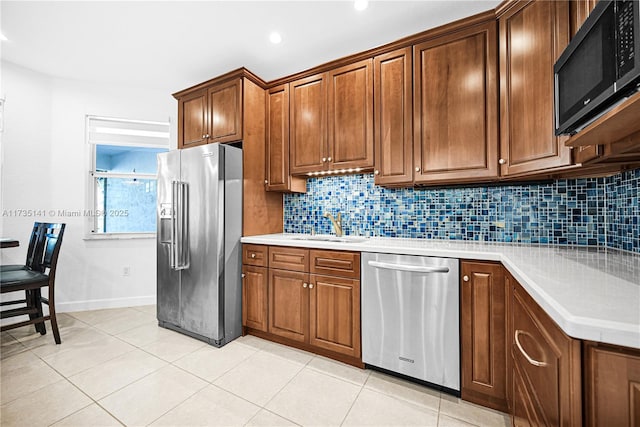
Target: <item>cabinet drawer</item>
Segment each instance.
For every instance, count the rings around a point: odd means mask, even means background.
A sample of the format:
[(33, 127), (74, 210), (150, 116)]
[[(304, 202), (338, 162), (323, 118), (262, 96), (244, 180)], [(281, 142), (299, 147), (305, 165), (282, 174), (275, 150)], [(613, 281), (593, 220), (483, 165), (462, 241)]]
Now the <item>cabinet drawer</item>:
[(248, 265), (267, 267), (267, 257), (268, 247), (263, 245), (243, 244), (243, 264)]
[(285, 247), (271, 246), (269, 249), (269, 268), (304, 272), (308, 272), (309, 264), (309, 250), (299, 248)]
[(327, 250), (311, 250), (310, 258), (311, 258), (310, 272), (313, 274), (319, 274), (360, 279), (360, 253), (356, 252), (333, 251)]

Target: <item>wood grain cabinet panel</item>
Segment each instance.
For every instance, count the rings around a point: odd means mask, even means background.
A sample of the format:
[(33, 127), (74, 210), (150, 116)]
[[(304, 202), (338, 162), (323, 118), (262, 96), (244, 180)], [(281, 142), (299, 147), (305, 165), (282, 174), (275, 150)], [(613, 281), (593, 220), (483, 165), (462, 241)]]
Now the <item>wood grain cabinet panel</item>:
[(506, 292), (503, 267), (500, 263), (476, 262), (462, 261), (461, 266), (461, 318), (462, 322), (461, 331), (462, 379), (461, 396), (465, 400), (505, 412), (507, 411), (506, 390)]
[(207, 94), (206, 90), (201, 90), (187, 95), (179, 99), (178, 106), (179, 110), (178, 125), (178, 131), (180, 147), (184, 147), (201, 144), (206, 142), (206, 135), (208, 127), (208, 111)]
[(306, 272), (309, 271), (309, 249), (288, 247), (270, 246), (269, 249), (269, 268)]
[(306, 180), (290, 176), (289, 161), (290, 146), (289, 133), (290, 124), (289, 117), (290, 112), (289, 101), (289, 84), (284, 84), (268, 90), (266, 98), (266, 144), (267, 148), (266, 161), (266, 191), (299, 192), (306, 192)]
[(537, 171), (571, 165), (571, 150), (564, 145), (565, 137), (555, 137), (554, 114), (554, 84), (553, 65), (570, 40), (569, 1), (532, 1), (530, 2), (514, 2), (499, 19), (500, 55), (500, 84), (501, 172), (503, 176), (526, 174)]
[(290, 173), (295, 174), (302, 174), (316, 171), (325, 170), (327, 161), (326, 124), (327, 115), (326, 110), (326, 91), (324, 74), (319, 74), (290, 83)]
[(310, 272), (313, 274), (318, 274), (336, 276), (358, 279), (360, 278), (360, 252), (335, 251), (327, 250), (310, 250)]
[(243, 311), (242, 309), (243, 326), (266, 332), (268, 323), (268, 314), (267, 310), (268, 304), (267, 298), (268, 292), (268, 270), (264, 267), (259, 267), (244, 265), (242, 271), (242, 297)]
[(335, 277), (315, 275), (311, 275), (309, 294), (309, 343), (314, 346), (350, 356), (359, 358), (361, 354), (360, 345), (360, 281)]
[(267, 267), (268, 265), (268, 246), (260, 245), (246, 244), (242, 244), (243, 252), (243, 264), (256, 266)]
[(209, 105), (209, 143), (219, 142), (221, 143), (237, 141), (242, 140), (242, 79), (234, 79), (234, 80), (211, 87), (208, 91)]
[(235, 78), (230, 80), (217, 83), (212, 83), (207, 87), (192, 92), (188, 90), (173, 95), (178, 99), (178, 149), (208, 143), (223, 143), (243, 140), (243, 78)]
[(404, 184), (411, 185), (413, 181), (413, 153), (412, 62), (412, 49), (408, 47), (375, 57), (373, 65), (374, 85), (374, 120), (375, 164), (374, 177), (376, 185), (399, 185)]
[(332, 70), (327, 73), (328, 135), (328, 149), (326, 153), (327, 164), (330, 169), (359, 168), (370, 169), (374, 164), (373, 141), (373, 62), (371, 58)]
[(640, 350), (588, 342), (585, 346), (585, 410), (587, 426), (600, 426), (635, 427), (640, 426)]
[[(510, 309), (511, 313), (509, 339), (513, 370), (512, 397), (514, 420), (514, 425), (549, 426), (582, 426), (581, 341), (569, 338), (518, 284), (514, 283), (513, 287), (510, 291)], [(526, 408), (535, 408), (534, 412)]]
[(269, 269), (269, 309), (269, 320), (268, 331), (273, 334), (281, 336), (298, 342), (308, 342), (308, 312), (309, 308), (308, 297), (308, 286), (309, 274), (301, 272)]
[(497, 178), (498, 172), (497, 54), (496, 43), (497, 37), (495, 20), (435, 39), (414, 46), (414, 182), (422, 183), (450, 182)]

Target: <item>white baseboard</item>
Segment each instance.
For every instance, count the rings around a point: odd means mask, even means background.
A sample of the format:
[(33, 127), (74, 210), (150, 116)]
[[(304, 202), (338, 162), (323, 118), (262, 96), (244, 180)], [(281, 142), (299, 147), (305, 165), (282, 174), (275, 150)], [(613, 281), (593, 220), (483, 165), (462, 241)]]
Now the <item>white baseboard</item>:
[(156, 304), (156, 295), (151, 295), (149, 296), (130, 297), (122, 298), (114, 298), (94, 300), (77, 301), (67, 302), (56, 302), (56, 309), (58, 313), (83, 311), (100, 309), (130, 307)]

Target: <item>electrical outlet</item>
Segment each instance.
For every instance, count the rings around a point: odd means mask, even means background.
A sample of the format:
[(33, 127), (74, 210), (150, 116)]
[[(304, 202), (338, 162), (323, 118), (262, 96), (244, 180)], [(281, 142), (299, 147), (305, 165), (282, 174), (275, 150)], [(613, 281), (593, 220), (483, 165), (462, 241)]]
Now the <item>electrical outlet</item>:
[(127, 277), (130, 276), (130, 267), (126, 266), (123, 269), (123, 276)]

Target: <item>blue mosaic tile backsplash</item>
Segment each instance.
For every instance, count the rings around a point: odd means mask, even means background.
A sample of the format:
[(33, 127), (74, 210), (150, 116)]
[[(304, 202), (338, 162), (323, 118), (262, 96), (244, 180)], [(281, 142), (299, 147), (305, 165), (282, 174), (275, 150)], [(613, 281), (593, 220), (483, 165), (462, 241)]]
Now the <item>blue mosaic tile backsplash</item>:
[(608, 246), (640, 253), (638, 232), (640, 209), (639, 193), (640, 173), (639, 169), (611, 177), (553, 181), (549, 183), (459, 188), (411, 188), (393, 189), (376, 186), (372, 174), (312, 178), (307, 180), (307, 194), (286, 194), (284, 201), (284, 231), (294, 233), (310, 233), (313, 228), (319, 235), (332, 233), (330, 221), (323, 217), (324, 212), (342, 213), (345, 234), (354, 235), (529, 243), (588, 245)]

